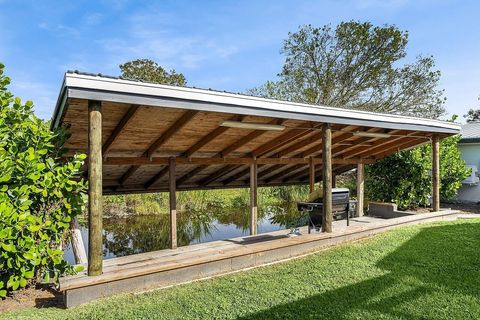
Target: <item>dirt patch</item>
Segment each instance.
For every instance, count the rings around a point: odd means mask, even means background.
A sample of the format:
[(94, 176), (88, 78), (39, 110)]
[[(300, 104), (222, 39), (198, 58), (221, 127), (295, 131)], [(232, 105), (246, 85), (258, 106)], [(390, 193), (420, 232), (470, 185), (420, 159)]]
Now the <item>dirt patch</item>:
[(16, 291), (13, 295), (8, 297), (4, 300), (0, 302), (0, 313), (27, 308), (35, 307), (39, 308), (46, 307), (63, 307), (63, 298), (61, 293), (60, 293), (50, 286), (38, 286), (35, 288), (33, 287)]

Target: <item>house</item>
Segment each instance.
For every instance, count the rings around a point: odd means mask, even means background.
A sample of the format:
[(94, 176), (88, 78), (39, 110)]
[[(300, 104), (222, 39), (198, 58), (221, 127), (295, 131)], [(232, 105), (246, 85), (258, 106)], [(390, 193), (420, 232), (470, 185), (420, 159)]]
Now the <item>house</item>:
[(459, 202), (472, 203), (476, 203), (480, 202), (480, 188), (478, 168), (480, 168), (480, 121), (473, 121), (462, 126), (461, 131), (461, 139), (458, 144), (462, 157), (466, 162), (467, 166), (472, 169), (471, 175), (463, 181), (462, 186), (458, 192), (457, 199)]

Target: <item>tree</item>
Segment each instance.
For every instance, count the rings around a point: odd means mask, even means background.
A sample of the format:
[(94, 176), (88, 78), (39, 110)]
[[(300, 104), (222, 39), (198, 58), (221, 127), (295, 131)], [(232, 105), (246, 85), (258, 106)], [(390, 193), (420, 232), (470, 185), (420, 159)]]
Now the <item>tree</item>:
[(432, 57), (419, 56), (411, 63), (400, 63), (406, 55), (405, 51), (408, 40), (408, 33), (393, 26), (374, 27), (370, 22), (341, 22), (334, 30), (329, 24), (319, 28), (308, 25), (300, 27), (297, 32), (291, 33), (284, 42), (281, 53), (285, 55), (285, 62), (278, 81), (269, 81), (260, 87), (249, 90), (249, 94), (298, 102), (372, 111), (433, 118), (437, 118), (445, 113), (443, 91), (437, 89), (441, 73), (435, 69), (435, 63)]
[[(376, 201), (396, 202), (400, 209), (414, 209), (420, 206), (428, 206), (431, 193), (432, 183), (430, 174), (431, 166), (431, 145), (426, 145), (421, 147), (395, 154), (366, 167), (366, 194), (368, 199)], [(465, 165), (465, 161), (461, 159), (461, 155), (457, 145), (461, 136), (457, 135), (443, 139), (440, 144), (440, 194), (442, 199), (449, 200), (455, 197), (462, 181), (469, 175), (470, 171)]]
[[(480, 109), (473, 109), (473, 108), (469, 110), (467, 114), (464, 115), (464, 118), (466, 118), (466, 121), (469, 122), (480, 121)], [(477, 99), (480, 100), (480, 97)]]
[(68, 161), (61, 161), (65, 151), (62, 147), (67, 136), (62, 129), (50, 130), (49, 123), (37, 118), (33, 112), (33, 103), (29, 101), (22, 103), (21, 99), (12, 95), (7, 89), (10, 79), (3, 74), (4, 65), (0, 64), (0, 234), (0, 297), (5, 297), (7, 290), (16, 290), (41, 278), (48, 280), (52, 272), (58, 274), (75, 271), (63, 258), (63, 251), (59, 248), (69, 229), (71, 219), (82, 213), (85, 202), (86, 185), (80, 174), (85, 155), (76, 155)]
[(181, 86), (185, 86), (187, 82), (185, 76), (181, 73), (177, 73), (175, 70), (167, 71), (157, 63), (151, 60), (147, 59), (138, 59), (136, 60), (130, 61), (120, 65), (121, 75), (123, 78), (143, 81), (155, 83), (172, 85)]

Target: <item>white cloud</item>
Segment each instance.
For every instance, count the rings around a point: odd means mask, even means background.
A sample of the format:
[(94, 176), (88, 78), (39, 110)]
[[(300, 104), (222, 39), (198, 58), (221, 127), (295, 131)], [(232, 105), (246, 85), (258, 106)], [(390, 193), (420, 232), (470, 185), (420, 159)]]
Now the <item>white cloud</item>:
[(178, 32), (176, 26), (179, 22), (167, 15), (157, 15), (141, 14), (132, 16), (129, 20), (130, 26), (128, 36), (121, 38), (114, 38), (104, 39), (99, 41), (105, 51), (114, 57), (112, 59), (119, 63), (131, 58), (151, 58), (170, 68), (177, 68), (192, 69), (197, 68), (207, 61), (225, 59), (238, 52), (237, 46), (232, 43), (210, 38), (204, 35), (183, 35)]

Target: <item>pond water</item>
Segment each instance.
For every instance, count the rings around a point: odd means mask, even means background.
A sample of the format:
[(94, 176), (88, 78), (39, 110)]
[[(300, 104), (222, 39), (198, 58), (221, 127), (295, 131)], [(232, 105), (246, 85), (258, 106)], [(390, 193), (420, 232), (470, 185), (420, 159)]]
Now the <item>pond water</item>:
[[(124, 218), (103, 218), (103, 249), (104, 259), (164, 249), (169, 248), (169, 216), (164, 214), (156, 215), (143, 215)], [(177, 213), (177, 236), (178, 246), (182, 246), (249, 235), (249, 208), (238, 209), (232, 208), (218, 208), (208, 211), (186, 211)], [(297, 211), (295, 202), (283, 205), (266, 207), (258, 212), (258, 219), (257, 230), (259, 234), (289, 228), (306, 224), (306, 222)], [(86, 221), (80, 221), (82, 236), (87, 251), (88, 249), (88, 230)], [(65, 259), (70, 263), (75, 263), (71, 245), (65, 247)]]

